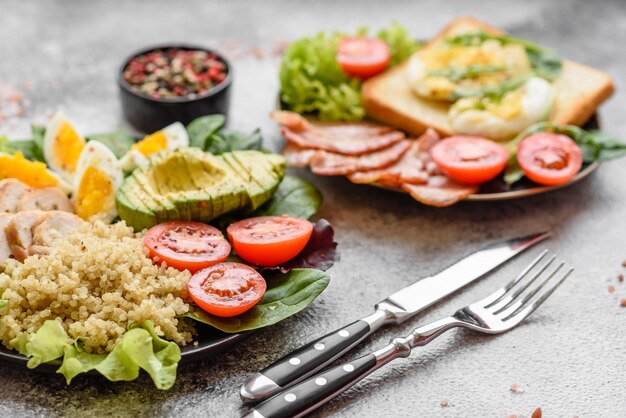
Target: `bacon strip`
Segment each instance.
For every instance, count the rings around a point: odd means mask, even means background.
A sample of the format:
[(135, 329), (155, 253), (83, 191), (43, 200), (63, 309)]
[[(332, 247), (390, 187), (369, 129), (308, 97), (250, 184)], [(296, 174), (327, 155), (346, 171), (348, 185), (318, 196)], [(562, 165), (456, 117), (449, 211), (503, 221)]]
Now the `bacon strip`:
[(437, 132), (430, 128), (421, 136), (416, 141), (412, 141), (409, 149), (398, 162), (387, 168), (377, 170), (356, 172), (348, 175), (349, 180), (358, 184), (370, 184), (374, 183), (386, 187), (397, 188), (401, 188), (403, 183), (414, 184), (423, 184), (427, 183), (429, 175), (428, 166), (430, 159), (428, 152), (429, 148), (440, 138)]
[(346, 155), (360, 155), (383, 149), (401, 141), (406, 137), (403, 133), (392, 128), (367, 122), (323, 122), (309, 121), (297, 113), (285, 111), (272, 112), (272, 118), (281, 124), (281, 133), (288, 141), (301, 147), (318, 149)]
[(442, 175), (438, 175), (429, 177), (427, 185), (419, 185), (404, 183), (401, 188), (408, 192), (415, 200), (428, 205), (438, 207), (444, 207), (449, 206), (458, 202), (477, 192), (479, 187), (473, 186), (463, 185), (455, 182)]
[(285, 157), (286, 161), (289, 166), (300, 167), (305, 167), (310, 164), (311, 160), (318, 150), (313, 149), (309, 148), (303, 148), (293, 144), (289, 143), (283, 148), (281, 153)]
[(374, 170), (387, 167), (393, 164), (401, 158), (410, 146), (411, 141), (407, 140), (402, 141), (382, 150), (359, 156), (350, 156), (328, 152), (323, 150), (317, 151), (310, 160), (311, 170), (315, 173), (321, 175), (345, 175), (360, 171)]

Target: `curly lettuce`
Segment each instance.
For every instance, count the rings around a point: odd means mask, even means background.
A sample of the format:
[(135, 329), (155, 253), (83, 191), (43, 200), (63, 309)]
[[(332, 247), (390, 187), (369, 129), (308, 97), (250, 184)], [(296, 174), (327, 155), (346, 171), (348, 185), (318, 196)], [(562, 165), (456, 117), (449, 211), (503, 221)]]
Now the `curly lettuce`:
[[(292, 43), (285, 52), (280, 67), (280, 78), (281, 88), (280, 99), (283, 107), (298, 113), (316, 113), (323, 120), (337, 120), (350, 121), (362, 119), (365, 115), (361, 94), (361, 81), (345, 74), (337, 62), (336, 55), (339, 41), (348, 34), (339, 32), (327, 33), (322, 32), (314, 36), (300, 39)], [(388, 44), (391, 55), (390, 66), (396, 65), (406, 59), (419, 47), (419, 43), (410, 37), (407, 30), (394, 22), (389, 28), (379, 31), (375, 36)], [(367, 29), (362, 28), (357, 31), (357, 35), (367, 36)]]
[(181, 349), (176, 343), (167, 341), (157, 336), (152, 321), (146, 321), (141, 325), (131, 325), (120, 341), (109, 354), (88, 353), (83, 350), (81, 340), (72, 341), (60, 322), (55, 320), (48, 320), (34, 333), (25, 333), (12, 340), (11, 344), (20, 354), (29, 357), (28, 368), (34, 368), (43, 363), (60, 360), (61, 364), (57, 372), (65, 377), (68, 384), (79, 374), (95, 370), (111, 381), (131, 381), (138, 377), (140, 368), (149, 374), (157, 388), (165, 390), (171, 388), (175, 382), (178, 363), (181, 358)]

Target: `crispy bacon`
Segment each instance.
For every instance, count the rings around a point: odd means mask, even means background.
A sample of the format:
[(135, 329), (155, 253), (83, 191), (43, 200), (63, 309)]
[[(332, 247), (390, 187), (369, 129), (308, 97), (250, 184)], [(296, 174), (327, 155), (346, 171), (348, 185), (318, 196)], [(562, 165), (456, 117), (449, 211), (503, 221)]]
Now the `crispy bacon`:
[(314, 173), (321, 175), (345, 175), (360, 171), (374, 170), (387, 167), (393, 164), (401, 158), (410, 146), (411, 141), (407, 140), (402, 141), (382, 150), (359, 156), (350, 156), (328, 152), (323, 150), (318, 150), (313, 156), (310, 161), (311, 169)]
[(272, 113), (272, 118), (281, 124), (281, 133), (288, 141), (301, 147), (318, 149), (346, 155), (360, 155), (383, 149), (401, 141), (406, 137), (403, 133), (392, 128), (367, 122), (325, 122), (309, 121), (295, 112), (280, 111)]
[(429, 165), (430, 157), (428, 153), (429, 148), (439, 139), (439, 135), (434, 130), (429, 128), (422, 136), (415, 141), (412, 141), (410, 147), (400, 160), (393, 165), (383, 169), (367, 171), (361, 171), (350, 174), (348, 177), (352, 182), (359, 184), (370, 184), (374, 183), (385, 187), (396, 188), (401, 188), (403, 183), (414, 184), (424, 184), (428, 181), (430, 165)]

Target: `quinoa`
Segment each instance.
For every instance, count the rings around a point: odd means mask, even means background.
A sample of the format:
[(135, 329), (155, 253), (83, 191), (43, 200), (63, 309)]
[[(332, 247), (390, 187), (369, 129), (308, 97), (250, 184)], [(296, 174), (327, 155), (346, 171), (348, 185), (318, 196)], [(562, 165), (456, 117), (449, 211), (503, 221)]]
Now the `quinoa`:
[(27, 258), (23, 264), (13, 260), (8, 260), (0, 277), (0, 298), (8, 302), (0, 316), (0, 337), (3, 345), (12, 349), (10, 341), (24, 333), (35, 333), (46, 320), (59, 320), (70, 337), (83, 339), (85, 352), (109, 353), (121, 339), (131, 323), (142, 323), (147, 320), (153, 321), (157, 334), (182, 346), (192, 341), (194, 330), (190, 324), (177, 318), (190, 310), (187, 300), (187, 283), (190, 277), (190, 272), (155, 265), (149, 257), (140, 234), (136, 234), (123, 221), (110, 226), (99, 221), (94, 224), (86, 223), (70, 235), (56, 241), (49, 255), (44, 257), (34, 256)]

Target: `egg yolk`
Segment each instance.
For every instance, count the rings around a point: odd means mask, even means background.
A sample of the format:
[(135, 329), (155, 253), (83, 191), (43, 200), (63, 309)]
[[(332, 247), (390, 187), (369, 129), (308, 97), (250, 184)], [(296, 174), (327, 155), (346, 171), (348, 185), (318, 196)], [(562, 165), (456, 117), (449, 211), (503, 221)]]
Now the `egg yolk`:
[(162, 131), (158, 131), (154, 133), (145, 137), (138, 143), (133, 145), (132, 148), (137, 150), (147, 157), (148, 156), (159, 151), (167, 149), (167, 139), (165, 135)]
[(76, 170), (76, 165), (80, 154), (85, 144), (84, 140), (75, 130), (69, 122), (64, 122), (58, 132), (54, 142), (54, 155), (56, 156), (58, 164), (62, 170), (72, 173)]
[(58, 179), (51, 174), (46, 168), (46, 164), (40, 162), (27, 160), (20, 151), (13, 155), (0, 155), (0, 179), (9, 178), (15, 178), (32, 187), (36, 188), (58, 186)]
[(109, 176), (105, 171), (92, 167), (88, 167), (83, 174), (78, 188), (76, 210), (78, 216), (85, 220), (90, 220), (93, 216), (108, 210), (112, 207), (112, 199), (114, 196), (112, 183)]
[[(427, 71), (427, 76), (422, 81), (427, 91), (427, 95), (437, 99), (444, 99), (457, 88), (462, 87), (472, 88), (497, 85), (504, 81), (517, 75), (529, 72), (531, 68), (525, 49), (519, 45), (502, 45), (499, 41), (491, 40), (475, 46), (451, 46), (444, 43), (431, 48), (427, 48), (420, 52), (420, 57)], [(436, 74), (444, 70), (461, 70), (469, 67), (491, 69), (471, 72), (459, 79), (453, 79), (446, 76)]]

